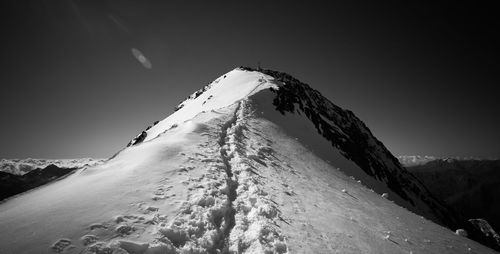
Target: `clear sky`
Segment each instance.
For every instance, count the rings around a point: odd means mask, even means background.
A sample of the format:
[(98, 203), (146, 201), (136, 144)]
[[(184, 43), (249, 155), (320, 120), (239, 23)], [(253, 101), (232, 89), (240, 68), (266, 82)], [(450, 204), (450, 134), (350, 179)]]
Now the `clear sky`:
[(260, 61), (263, 67), (287, 72), (321, 92), (335, 104), (353, 111), (394, 154), (456, 156), (500, 157), (500, 129), (499, 70), (498, 9), (472, 1), (424, 4), (402, 4), (398, 1), (381, 3), (350, 1), (339, 3), (332, 1), (210, 1), (79, 0), (26, 1), (4, 0), (0, 5), (1, 48), (0, 105), (0, 158), (37, 158), (108, 157), (126, 145), (128, 141), (152, 122), (167, 117), (176, 105), (187, 96), (224, 73), (240, 65), (255, 66)]

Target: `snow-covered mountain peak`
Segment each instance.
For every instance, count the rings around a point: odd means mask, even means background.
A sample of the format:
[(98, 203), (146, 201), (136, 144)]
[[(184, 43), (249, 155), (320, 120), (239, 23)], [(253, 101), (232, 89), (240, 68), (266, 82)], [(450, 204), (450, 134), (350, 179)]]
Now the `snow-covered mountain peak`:
[[(254, 71), (248, 71), (241, 68), (237, 68), (223, 75), (201, 89), (193, 93), (177, 106), (175, 112), (163, 120), (159, 122), (144, 132), (138, 135), (139, 138), (135, 141), (147, 141), (156, 137), (170, 128), (193, 118), (201, 112), (219, 109), (229, 106), (262, 90), (277, 86), (273, 82), (274, 78), (268, 75)], [(132, 145), (140, 142), (131, 142)]]
[[(283, 72), (240, 67), (228, 73), (191, 95), (179, 105), (173, 114), (141, 133), (123, 150), (101, 165), (79, 170), (69, 177), (12, 199), (0, 206), (0, 227), (10, 229), (0, 234), (0, 253), (122, 253), (139, 254), (162, 253), (441, 253), (494, 253), (490, 249), (455, 233), (459, 226), (457, 218), (432, 197), (423, 185), (401, 166), (397, 160), (352, 112), (338, 107), (306, 84)], [(427, 218), (449, 226), (453, 231), (431, 222)]]
[(462, 225), (459, 219), (438, 201), (433, 196), (417, 178), (403, 168), (399, 162), (382, 143), (374, 137), (366, 125), (350, 111), (337, 106), (308, 85), (286, 73), (267, 69), (254, 69), (247, 67), (239, 67), (221, 76), (192, 94), (177, 107), (175, 112), (163, 120), (139, 134), (129, 145), (136, 145), (153, 139), (173, 128), (194, 118), (201, 113), (219, 110), (246, 101), (253, 112), (260, 112), (259, 116), (276, 123), (290, 135), (294, 136), (325, 160), (330, 161), (348, 175), (360, 180), (368, 187), (379, 193), (389, 193), (393, 201), (409, 210), (425, 216), (440, 224), (455, 227)]

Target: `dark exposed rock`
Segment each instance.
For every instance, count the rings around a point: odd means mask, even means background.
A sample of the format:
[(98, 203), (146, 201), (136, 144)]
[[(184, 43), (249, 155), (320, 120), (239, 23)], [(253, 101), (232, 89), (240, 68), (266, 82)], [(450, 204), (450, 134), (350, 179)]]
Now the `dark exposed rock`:
[(146, 131), (142, 131), (142, 132), (130, 141), (127, 145), (127, 147), (131, 146), (136, 145), (143, 142), (147, 135), (147, 132)]
[(490, 240), (490, 244), (488, 245), (495, 245), (498, 247), (495, 249), (499, 250), (500, 244), (500, 235), (496, 232), (495, 231), (487, 221), (483, 219), (470, 219), (469, 222), (477, 229), (481, 231), (486, 238)]

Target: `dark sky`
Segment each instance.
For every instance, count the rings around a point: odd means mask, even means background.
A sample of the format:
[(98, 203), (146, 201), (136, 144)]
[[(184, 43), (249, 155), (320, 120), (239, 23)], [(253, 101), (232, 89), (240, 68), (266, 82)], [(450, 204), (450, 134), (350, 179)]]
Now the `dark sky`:
[[(288, 72), (321, 92), (335, 104), (353, 111), (394, 154), (500, 157), (500, 128), (499, 71), (498, 8), (480, 4), (475, 1), (422, 4), (402, 4), (398, 1), (381, 3), (346, 1), (340, 3), (301, 1), (220, 1), (66, 0), (26, 1), (4, 0), (1, 4), (1, 43), (0, 158), (44, 157), (48, 158), (107, 157), (124, 147), (129, 140), (152, 122), (167, 117), (182, 99), (224, 73), (240, 65), (256, 66), (260, 60), (263, 67)], [(134, 57), (132, 50), (143, 54), (151, 63), (144, 66)]]

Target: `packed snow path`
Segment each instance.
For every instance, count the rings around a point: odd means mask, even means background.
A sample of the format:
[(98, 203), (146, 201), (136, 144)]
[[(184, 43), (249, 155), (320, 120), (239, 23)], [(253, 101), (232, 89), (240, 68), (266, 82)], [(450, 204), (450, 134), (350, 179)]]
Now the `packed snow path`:
[[(252, 72), (234, 71), (226, 75), (228, 79), (237, 78), (248, 85), (239, 99), (227, 99), (228, 105), (201, 110), (188, 119), (184, 119), (171, 125), (160, 122), (157, 128), (168, 126), (163, 131), (155, 130), (148, 132), (149, 139), (124, 150), (105, 164), (82, 170), (67, 178), (37, 189), (8, 201), (0, 206), (0, 226), (5, 229), (0, 235), (0, 253), (285, 253), (495, 253), (489, 249), (412, 213), (369, 189), (361, 183), (338, 169), (339, 165), (347, 166), (349, 162), (341, 157), (332, 157), (331, 161), (323, 160), (298, 133), (314, 132), (314, 125), (298, 116), (293, 118), (283, 116), (277, 112), (272, 104), (274, 94), (263, 88), (273, 87), (272, 79), (261, 74)], [(188, 104), (180, 110), (194, 110)], [(217, 94), (213, 92), (213, 100), (217, 100)]]

